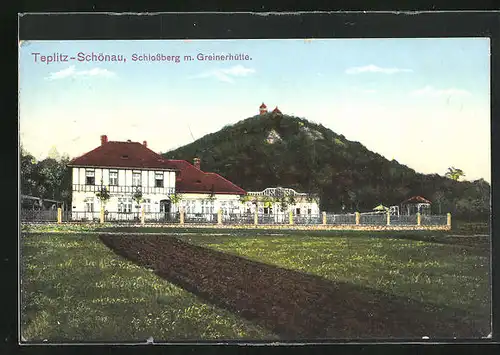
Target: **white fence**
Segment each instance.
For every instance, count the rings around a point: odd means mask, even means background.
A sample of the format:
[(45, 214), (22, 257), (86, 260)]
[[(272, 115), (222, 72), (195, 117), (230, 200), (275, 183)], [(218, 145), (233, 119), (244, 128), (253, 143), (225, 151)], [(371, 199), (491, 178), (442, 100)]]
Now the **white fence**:
[(71, 211), (61, 211), (55, 210), (43, 211), (21, 210), (21, 221), (34, 223), (51, 222), (100, 222), (121, 223), (192, 224), (210, 224), (243, 225), (253, 224), (264, 225), (346, 225), (379, 226), (389, 225), (396, 226), (451, 226), (451, 215), (392, 215), (385, 213), (372, 213), (334, 214), (330, 213), (297, 215), (284, 213), (276, 214), (262, 214), (248, 213), (234, 214), (212, 213), (208, 214), (175, 212), (168, 213), (160, 212), (125, 212), (105, 211), (103, 215), (99, 212)]

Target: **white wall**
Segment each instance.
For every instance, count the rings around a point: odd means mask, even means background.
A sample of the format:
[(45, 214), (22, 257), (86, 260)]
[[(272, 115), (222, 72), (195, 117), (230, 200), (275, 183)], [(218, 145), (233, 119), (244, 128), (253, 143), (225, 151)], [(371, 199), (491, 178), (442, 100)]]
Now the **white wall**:
[(85, 168), (80, 168), (79, 171), (79, 182), (80, 180), (79, 184), (81, 185), (85, 184), (86, 175)]
[(76, 185), (77, 183), (78, 185), (79, 178), (78, 173), (79, 175), (79, 168), (74, 168), (76, 167), (72, 168), (72, 184)]
[[(102, 173), (103, 183), (105, 185), (109, 185), (109, 169), (102, 169)], [(96, 183), (100, 183), (100, 180), (96, 180)]]
[(128, 186), (132, 186), (132, 170), (127, 169), (126, 171), (125, 169), (125, 180), (124, 182), (120, 182), (120, 185)]
[(100, 185), (101, 181), (102, 173), (102, 169), (100, 168), (96, 168), (95, 171), (95, 183), (96, 185)]
[(122, 169), (118, 170), (118, 182), (120, 186), (123, 185), (124, 187), (125, 183), (125, 170), (120, 170)]
[(147, 180), (144, 180), (144, 183), (147, 183), (147, 186), (152, 187), (156, 185), (154, 185), (155, 181), (155, 172), (153, 171), (147, 171)]

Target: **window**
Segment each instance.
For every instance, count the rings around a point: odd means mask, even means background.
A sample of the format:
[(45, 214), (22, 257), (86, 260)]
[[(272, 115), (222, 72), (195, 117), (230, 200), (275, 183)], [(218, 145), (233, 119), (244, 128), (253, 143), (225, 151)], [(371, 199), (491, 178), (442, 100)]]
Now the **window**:
[(299, 215), (300, 215), (300, 211), (301, 213), (300, 208), (296, 208), (296, 214)]
[(110, 171), (109, 174), (109, 184), (115, 186), (119, 185), (118, 184), (118, 171), (114, 170), (116, 171)]
[(85, 212), (94, 212), (94, 202), (92, 198), (86, 198), (85, 201)]
[(160, 188), (164, 187), (164, 176), (163, 172), (156, 172), (155, 175), (155, 187), (160, 187)]
[(311, 215), (311, 211), (312, 212), (310, 208), (308, 210), (308, 214)]
[(145, 209), (144, 207), (145, 212), (151, 212), (151, 204), (150, 206), (151, 200), (149, 199), (145, 199), (144, 201), (144, 205)]
[(132, 212), (132, 200), (130, 197), (129, 199), (125, 198), (118, 198), (118, 212), (125, 213), (129, 212), (128, 213)]
[(132, 181), (132, 186), (141, 186), (141, 173), (139, 172), (133, 172)]
[(93, 212), (94, 210), (94, 206), (93, 202), (87, 202), (85, 206), (85, 211), (88, 212)]
[(86, 185), (95, 185), (95, 174), (94, 170), (86, 170)]

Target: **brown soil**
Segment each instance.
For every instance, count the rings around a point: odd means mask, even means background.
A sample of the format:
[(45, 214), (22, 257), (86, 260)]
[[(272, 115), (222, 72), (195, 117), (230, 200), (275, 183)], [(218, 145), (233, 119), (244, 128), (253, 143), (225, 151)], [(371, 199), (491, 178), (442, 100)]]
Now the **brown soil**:
[(490, 333), (487, 319), (480, 324), (468, 319), (468, 315), (460, 310), (440, 307), (345, 283), (330, 281), (320, 277), (249, 260), (243, 258), (188, 244), (173, 237), (154, 235), (120, 236), (104, 234), (99, 237), (104, 243), (118, 254), (140, 265), (153, 269), (158, 275), (216, 305), (228, 309), (245, 318), (263, 326), (277, 334), (284, 340), (317, 339), (395, 338), (418, 339), (428, 335), (431, 339), (442, 338), (476, 338)]

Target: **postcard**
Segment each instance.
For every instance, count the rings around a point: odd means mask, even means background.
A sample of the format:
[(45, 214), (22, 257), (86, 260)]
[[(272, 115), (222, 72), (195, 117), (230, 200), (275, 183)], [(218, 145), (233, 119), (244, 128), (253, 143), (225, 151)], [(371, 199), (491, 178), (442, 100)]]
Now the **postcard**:
[(491, 152), (490, 147), (490, 42), (488, 38), (298, 38), (292, 39), (19, 41), (20, 266), (20, 337), (23, 344), (107, 342), (121, 343), (234, 342), (306, 342), (320, 340), (363, 340), (481, 339), (491, 334), (490, 233)]

